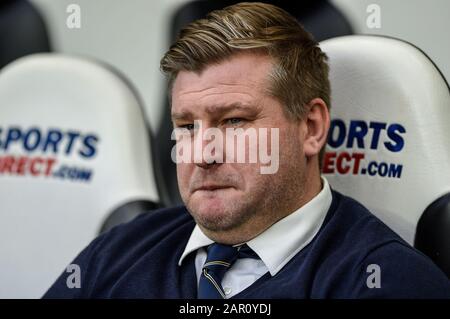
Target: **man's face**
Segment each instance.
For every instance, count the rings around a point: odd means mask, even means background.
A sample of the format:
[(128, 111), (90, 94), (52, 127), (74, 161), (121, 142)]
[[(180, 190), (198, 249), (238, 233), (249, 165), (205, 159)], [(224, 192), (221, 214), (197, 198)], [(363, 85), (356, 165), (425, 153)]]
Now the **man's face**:
[[(250, 143), (245, 143), (246, 163), (226, 162), (226, 153), (232, 147), (238, 153), (237, 145), (227, 145), (214, 151), (214, 158), (222, 158), (224, 162), (208, 164), (205, 158), (200, 162), (182, 163), (177, 164), (178, 183), (182, 198), (191, 214), (202, 229), (213, 232), (229, 231), (250, 224), (263, 230), (280, 218), (276, 216), (286, 215), (286, 209), (293, 209), (290, 204), (301, 196), (304, 183), (304, 169), (306, 162), (302, 147), (302, 134), (305, 122), (288, 119), (281, 103), (269, 96), (267, 91), (272, 63), (268, 56), (246, 53), (236, 55), (226, 61), (208, 67), (200, 74), (184, 71), (179, 73), (173, 85), (172, 98), (172, 116), (174, 127), (191, 129), (188, 144), (205, 147), (211, 141), (205, 141), (202, 137), (205, 130), (215, 127), (221, 130), (224, 136), (227, 128), (257, 131), (259, 136), (263, 127), (269, 132), (266, 145), (269, 154), (273, 151), (278, 152), (271, 143), (271, 128), (279, 129), (279, 164), (276, 174), (261, 174), (262, 164), (259, 157), (256, 163), (249, 163), (249, 152), (255, 151), (255, 147), (248, 147)], [(195, 121), (201, 121), (201, 129), (192, 129)], [(258, 141), (257, 147), (263, 147)]]

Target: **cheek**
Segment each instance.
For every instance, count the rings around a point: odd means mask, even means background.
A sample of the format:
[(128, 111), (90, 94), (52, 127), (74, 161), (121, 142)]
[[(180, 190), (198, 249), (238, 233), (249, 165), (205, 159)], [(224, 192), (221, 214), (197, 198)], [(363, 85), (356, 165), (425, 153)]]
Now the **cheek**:
[(260, 172), (260, 164), (234, 164), (233, 170), (238, 177), (239, 175), (239, 187), (241, 191), (247, 193), (253, 189), (260, 187), (265, 181), (265, 175)]
[(296, 152), (300, 152), (302, 148), (302, 143), (300, 134), (299, 130), (297, 126), (287, 126), (286, 128), (280, 129), (280, 150), (282, 150), (290, 152), (294, 151)]
[(177, 172), (177, 177), (179, 188), (181, 193), (184, 193), (188, 191), (190, 178), (192, 174), (193, 170), (193, 165), (191, 164), (177, 164), (176, 168)]

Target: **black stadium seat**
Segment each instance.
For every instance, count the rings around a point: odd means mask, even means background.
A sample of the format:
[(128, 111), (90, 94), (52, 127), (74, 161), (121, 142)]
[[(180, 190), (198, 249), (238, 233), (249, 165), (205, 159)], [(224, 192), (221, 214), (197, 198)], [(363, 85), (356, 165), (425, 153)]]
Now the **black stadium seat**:
[(0, 3), (0, 69), (9, 63), (18, 58), (32, 53), (47, 52), (51, 50), (46, 26), (40, 14), (32, 4), (25, 0), (2, 0)]

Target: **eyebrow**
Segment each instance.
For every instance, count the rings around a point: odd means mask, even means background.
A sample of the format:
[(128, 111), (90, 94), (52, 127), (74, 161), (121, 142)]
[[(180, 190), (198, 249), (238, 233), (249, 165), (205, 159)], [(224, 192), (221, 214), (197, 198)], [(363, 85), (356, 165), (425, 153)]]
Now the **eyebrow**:
[[(221, 105), (212, 105), (208, 106), (205, 108), (205, 112), (211, 114), (221, 114), (232, 111), (233, 110), (254, 111), (260, 108), (254, 108), (253, 105), (249, 104), (243, 104), (239, 102), (229, 104)], [(172, 120), (189, 119), (193, 117), (191, 112), (187, 111), (183, 111), (179, 112), (175, 112), (171, 114)]]

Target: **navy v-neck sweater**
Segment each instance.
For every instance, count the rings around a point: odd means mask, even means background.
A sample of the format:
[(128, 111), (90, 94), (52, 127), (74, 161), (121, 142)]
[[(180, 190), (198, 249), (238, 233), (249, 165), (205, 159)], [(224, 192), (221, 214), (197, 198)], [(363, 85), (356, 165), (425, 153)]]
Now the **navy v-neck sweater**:
[[(450, 298), (450, 280), (434, 264), (430, 259), (410, 246), (355, 200), (333, 191), (333, 200), (322, 227), (314, 239), (294, 257), (273, 277), (268, 273), (233, 298), (427, 298)], [(196, 298), (197, 285), (194, 261), (196, 253), (192, 253), (178, 266), (179, 259), (196, 224), (184, 206), (145, 213), (127, 224), (118, 226), (94, 240), (73, 262), (81, 268), (81, 288), (73, 287), (73, 272), (64, 272), (47, 292), (43, 298)]]

